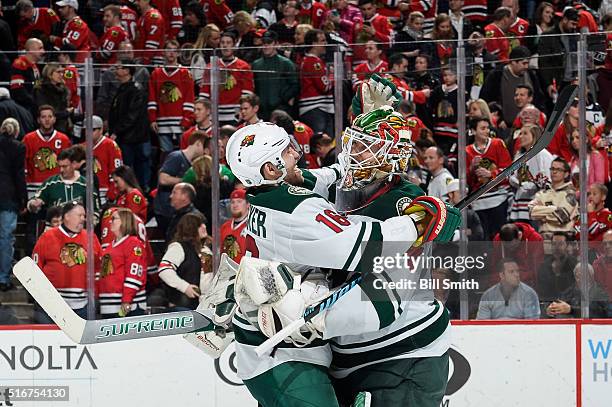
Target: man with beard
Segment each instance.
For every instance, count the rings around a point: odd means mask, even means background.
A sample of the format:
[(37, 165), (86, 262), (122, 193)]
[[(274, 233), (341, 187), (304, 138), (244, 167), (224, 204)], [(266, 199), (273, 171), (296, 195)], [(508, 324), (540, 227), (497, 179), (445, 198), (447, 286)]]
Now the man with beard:
[(221, 246), (222, 253), (225, 253), (238, 264), (244, 255), (246, 250), (246, 223), (249, 210), (249, 204), (246, 199), (246, 189), (236, 189), (230, 195), (230, 209), (232, 218), (223, 223), (220, 230)]

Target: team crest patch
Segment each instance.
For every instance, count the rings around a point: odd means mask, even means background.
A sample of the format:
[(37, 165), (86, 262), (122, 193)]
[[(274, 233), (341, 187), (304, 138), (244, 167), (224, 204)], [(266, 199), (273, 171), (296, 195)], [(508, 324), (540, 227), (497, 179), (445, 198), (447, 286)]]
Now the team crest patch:
[(305, 131), (305, 127), (303, 125), (299, 124), (295, 126), (295, 131), (300, 133)]
[(70, 70), (65, 70), (64, 73), (64, 77), (67, 79), (72, 79), (74, 76), (74, 72), (73, 72)]
[(133, 198), (133, 202), (138, 205), (142, 202), (142, 198), (138, 195), (134, 195)]
[(493, 31), (489, 30), (487, 30), (485, 34), (485, 35), (487, 38), (491, 38), (495, 35)]
[(221, 5), (223, 2), (223, 0), (214, 0), (214, 1), (216, 5)]
[(101, 264), (101, 268), (100, 277), (102, 278), (107, 276), (111, 274), (113, 274), (114, 271), (111, 259), (111, 257), (109, 254), (105, 254), (102, 258)]
[(104, 219), (108, 218), (112, 216), (112, 210), (110, 209), (108, 209), (104, 211), (103, 217)]
[(134, 255), (138, 256), (142, 256), (142, 252), (143, 253), (141, 248), (137, 246), (133, 248)]
[(84, 249), (81, 245), (74, 243), (69, 243), (64, 245), (60, 251), (60, 259), (62, 263), (68, 267), (72, 267), (77, 265), (81, 265), (86, 263), (86, 253)]
[(111, 34), (112, 37), (117, 37), (119, 33), (116, 31), (112, 31)]
[(305, 188), (300, 187), (296, 186), (289, 186), (288, 188), (288, 192), (293, 195), (301, 196), (313, 194), (313, 192), (312, 191)]
[(416, 127), (417, 125), (417, 121), (414, 119), (408, 119), (407, 121), (407, 125), (410, 127)]
[(173, 82), (167, 81), (163, 83), (160, 92), (160, 102), (164, 104), (174, 103), (180, 100), (183, 96), (181, 90)]
[(446, 185), (449, 185), (454, 179), (449, 177), (449, 178), (446, 179)]
[(247, 135), (242, 141), (240, 145), (240, 147), (244, 147), (253, 145), (255, 136), (254, 134), (249, 134), (251, 135)]
[(398, 215), (403, 215), (405, 210), (409, 205), (412, 201), (412, 199), (408, 197), (401, 197), (396, 203), (396, 208)]
[(317, 70), (322, 70), (322, 68), (321, 64), (317, 62), (317, 63), (314, 64), (314, 69)]
[(34, 167), (40, 171), (45, 171), (54, 169), (58, 166), (57, 161), (57, 157), (54, 151), (46, 147), (43, 147), (36, 152), (33, 159), (34, 163)]

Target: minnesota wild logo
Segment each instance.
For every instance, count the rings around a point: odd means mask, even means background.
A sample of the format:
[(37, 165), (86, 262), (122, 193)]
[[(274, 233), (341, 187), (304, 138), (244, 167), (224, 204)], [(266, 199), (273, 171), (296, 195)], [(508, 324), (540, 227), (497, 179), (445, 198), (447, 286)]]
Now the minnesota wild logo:
[(251, 135), (247, 135), (242, 141), (240, 145), (242, 147), (244, 147), (253, 145), (255, 136), (254, 134), (249, 134)]
[(172, 82), (168, 81), (164, 82), (160, 91), (160, 102), (165, 104), (170, 103), (174, 103), (182, 98), (182, 94), (179, 88)]
[(36, 152), (34, 156), (34, 167), (40, 171), (45, 171), (57, 168), (57, 158), (55, 152), (47, 147), (43, 147)]
[(69, 243), (64, 245), (60, 251), (60, 259), (63, 264), (69, 267), (85, 264), (86, 260), (86, 252), (84, 248), (80, 245), (76, 243)]

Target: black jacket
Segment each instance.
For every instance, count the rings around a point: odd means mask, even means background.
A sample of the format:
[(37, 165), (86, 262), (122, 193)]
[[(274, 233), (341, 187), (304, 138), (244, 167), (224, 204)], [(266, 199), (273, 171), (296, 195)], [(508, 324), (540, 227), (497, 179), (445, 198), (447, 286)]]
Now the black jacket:
[(0, 98), (0, 124), (7, 118), (14, 118), (20, 123), (20, 131), (19, 138), (23, 138), (24, 135), (36, 129), (32, 116), (29, 110), (18, 104), (8, 97)]
[(0, 134), (0, 195), (3, 197), (0, 201), (0, 210), (5, 210), (18, 211), (26, 206), (27, 194), (25, 178), (25, 145), (6, 134)]
[[(562, 34), (558, 25), (551, 30), (546, 32), (540, 37), (538, 46), (539, 60), (539, 72), (541, 76), (543, 84), (544, 91), (553, 83), (553, 78), (556, 82), (557, 88), (560, 89), (564, 78), (566, 59), (566, 51), (560, 36)], [(573, 35), (568, 37), (573, 45), (569, 45), (575, 52), (576, 48), (576, 39)]]
[(147, 113), (147, 92), (137, 83), (132, 80), (131, 81), (120, 85), (115, 96), (112, 101), (109, 113), (109, 133), (117, 136), (116, 140), (118, 144), (136, 144), (145, 142), (149, 140), (149, 125)]
[(55, 85), (47, 81), (45, 81), (34, 87), (34, 98), (36, 106), (51, 105), (55, 110), (56, 121), (55, 125), (55, 129), (65, 134), (70, 135), (71, 133), (70, 113), (68, 112), (70, 92), (65, 85)]
[(175, 213), (169, 223), (166, 233), (166, 240), (169, 242), (173, 240), (177, 225), (183, 216), (189, 213), (193, 213), (202, 214), (193, 204), (189, 204), (189, 205), (185, 207), (175, 211)]

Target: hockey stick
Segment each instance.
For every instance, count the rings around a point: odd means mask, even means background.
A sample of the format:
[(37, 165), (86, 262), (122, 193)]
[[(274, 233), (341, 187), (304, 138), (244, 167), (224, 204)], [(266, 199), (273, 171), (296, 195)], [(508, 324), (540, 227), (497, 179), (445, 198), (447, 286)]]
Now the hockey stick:
[[(491, 180), (463, 199), (456, 205), (457, 209), (462, 210), (503, 181), (521, 166), (546, 148), (550, 143), (565, 114), (569, 108), (578, 90), (578, 85), (568, 85), (560, 94), (544, 132), (538, 140), (529, 150)], [(339, 299), (358, 284), (363, 278), (361, 273), (355, 273), (351, 278), (341, 285), (337, 291), (316, 304), (307, 308), (301, 318), (294, 321), (258, 346), (255, 350), (260, 357), (269, 352), (277, 345), (296, 330), (313, 318), (336, 303)]]
[(77, 315), (68, 305), (35, 262), (29, 257), (24, 257), (13, 267), (13, 272), (18, 279), (25, 288), (65, 334), (74, 342), (80, 344), (91, 344), (163, 336), (214, 330), (213, 315), (212, 310), (194, 311), (189, 311), (98, 320), (85, 320)]

